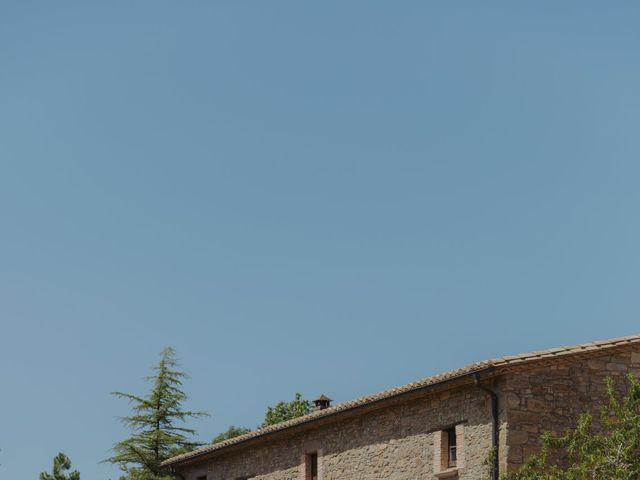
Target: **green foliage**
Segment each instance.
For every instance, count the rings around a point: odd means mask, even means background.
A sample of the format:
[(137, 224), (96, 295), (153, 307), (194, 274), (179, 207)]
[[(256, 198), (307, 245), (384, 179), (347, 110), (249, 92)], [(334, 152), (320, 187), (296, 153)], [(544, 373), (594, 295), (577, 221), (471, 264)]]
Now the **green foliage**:
[(296, 393), (293, 401), (289, 402), (280, 401), (274, 406), (267, 409), (263, 423), (260, 427), (262, 428), (279, 423), (311, 413), (313, 409), (311, 401), (302, 399), (300, 393)]
[(52, 473), (42, 472), (39, 476), (40, 480), (80, 480), (80, 473), (77, 471), (68, 472), (68, 475), (64, 472), (71, 470), (71, 460), (63, 453), (59, 453), (53, 460), (53, 466)]
[(219, 434), (212, 440), (213, 444), (219, 443), (229, 439), (243, 435), (250, 432), (251, 430), (247, 428), (241, 427), (236, 427), (232, 425), (226, 431)]
[(182, 381), (188, 375), (175, 369), (178, 365), (173, 348), (167, 348), (161, 352), (159, 364), (153, 368), (155, 374), (145, 379), (153, 385), (149, 394), (143, 397), (121, 392), (113, 392), (114, 396), (128, 400), (132, 407), (132, 415), (119, 419), (131, 432), (130, 437), (115, 444), (112, 450), (113, 456), (104, 461), (117, 464), (125, 474), (121, 479), (134, 480), (163, 480), (171, 477), (169, 471), (160, 464), (172, 456), (192, 450), (201, 444), (192, 440), (195, 433), (193, 429), (184, 427), (184, 423), (190, 418), (206, 416), (206, 412), (184, 411), (181, 404), (188, 398), (182, 390)]
[(492, 447), (489, 452), (489, 453), (483, 462), (483, 465), (485, 473), (485, 477), (487, 480), (492, 478), (492, 475), (495, 463), (496, 458), (498, 453), (495, 447)]
[[(640, 382), (630, 374), (627, 378), (628, 392), (622, 399), (618, 399), (611, 379), (606, 380), (608, 401), (601, 409), (599, 429), (594, 426), (592, 416), (587, 413), (581, 415), (574, 430), (569, 430), (561, 438), (554, 438), (549, 434), (543, 435), (541, 452), (528, 460), (518, 473), (505, 475), (503, 480), (640, 480)], [(552, 462), (550, 458), (562, 458), (562, 462)]]

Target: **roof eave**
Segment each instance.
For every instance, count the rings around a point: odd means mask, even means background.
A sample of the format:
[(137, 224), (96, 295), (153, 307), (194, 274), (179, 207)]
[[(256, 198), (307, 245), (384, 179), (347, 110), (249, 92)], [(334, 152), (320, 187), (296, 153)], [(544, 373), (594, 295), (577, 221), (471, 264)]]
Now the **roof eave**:
[(201, 452), (196, 452), (185, 458), (176, 457), (163, 461), (162, 466), (172, 466), (185, 465), (196, 462), (207, 456), (213, 456), (255, 443), (261, 442), (269, 438), (298, 429), (305, 430), (313, 425), (335, 417), (355, 415), (362, 410), (374, 409), (381, 404), (392, 402), (398, 399), (418, 393), (448, 386), (472, 378), (477, 375), (493, 373), (496, 368), (492, 365), (488, 365), (459, 375), (426, 385), (421, 386), (344, 409), (339, 409), (340, 405), (326, 409), (324, 415), (308, 418), (291, 425), (285, 425), (281, 428), (261, 434), (251, 436), (213, 450), (205, 450)]

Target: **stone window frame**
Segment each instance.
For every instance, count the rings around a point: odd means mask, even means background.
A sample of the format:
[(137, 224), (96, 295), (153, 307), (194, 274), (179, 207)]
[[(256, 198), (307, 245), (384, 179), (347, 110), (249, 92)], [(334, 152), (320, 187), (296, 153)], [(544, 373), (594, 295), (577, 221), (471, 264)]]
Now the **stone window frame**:
[[(433, 473), (438, 478), (456, 477), (460, 471), (464, 469), (465, 463), (465, 452), (464, 433), (466, 421), (462, 421), (455, 424), (451, 424), (433, 432)], [(452, 467), (449, 466), (448, 461), (449, 455), (448, 432), (455, 428), (456, 446), (456, 465)]]
[(301, 457), (301, 463), (299, 475), (299, 480), (310, 480), (311, 478), (309, 468), (310, 470), (309, 456), (315, 454), (317, 457), (317, 480), (323, 480), (324, 476), (323, 467), (323, 449), (319, 448), (307, 448), (304, 452)]

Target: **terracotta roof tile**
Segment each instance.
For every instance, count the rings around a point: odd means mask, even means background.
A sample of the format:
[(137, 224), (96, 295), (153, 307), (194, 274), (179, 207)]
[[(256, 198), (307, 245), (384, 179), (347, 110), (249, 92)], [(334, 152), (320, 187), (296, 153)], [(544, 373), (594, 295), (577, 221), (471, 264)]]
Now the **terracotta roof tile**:
[(632, 344), (640, 344), (640, 335), (636, 335), (566, 347), (562, 347), (516, 355), (506, 356), (490, 360), (474, 363), (461, 368), (432, 376), (374, 394), (347, 401), (322, 410), (317, 410), (305, 416), (260, 429), (222, 442), (206, 446), (194, 451), (174, 457), (163, 462), (164, 465), (172, 465), (243, 443), (249, 440), (261, 437), (293, 427), (316, 421), (328, 416), (347, 411), (413, 391), (440, 384), (446, 381), (464, 377), (491, 368), (501, 368), (527, 364), (540, 360), (578, 354), (590, 353)]

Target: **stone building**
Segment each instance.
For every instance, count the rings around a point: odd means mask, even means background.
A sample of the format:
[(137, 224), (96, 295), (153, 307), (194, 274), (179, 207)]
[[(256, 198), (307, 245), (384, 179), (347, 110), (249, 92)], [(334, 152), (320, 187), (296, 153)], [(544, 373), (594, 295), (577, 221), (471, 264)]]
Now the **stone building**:
[(327, 397), (318, 399), (318, 407), (313, 413), (169, 459), (165, 463), (187, 480), (397, 480), (442, 479), (478, 480), (487, 478), (487, 466), (483, 465), (493, 445), (498, 453), (489, 477), (497, 478), (499, 472), (515, 469), (538, 448), (540, 433), (547, 431), (559, 433), (572, 426), (580, 412), (595, 411), (606, 395), (604, 379), (612, 376), (618, 389), (623, 390), (625, 373), (640, 374), (640, 336), (623, 338), (506, 357), (482, 362), (331, 407)]

